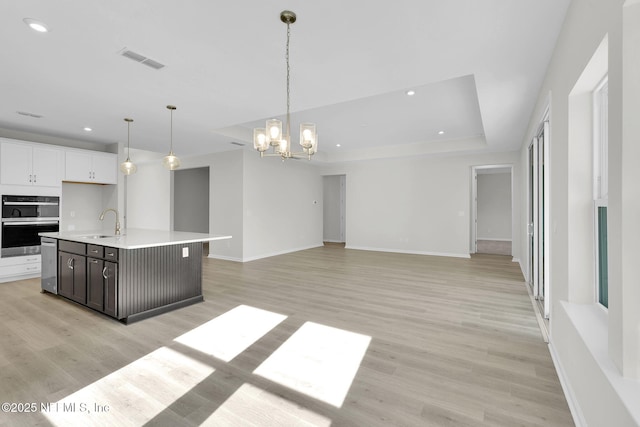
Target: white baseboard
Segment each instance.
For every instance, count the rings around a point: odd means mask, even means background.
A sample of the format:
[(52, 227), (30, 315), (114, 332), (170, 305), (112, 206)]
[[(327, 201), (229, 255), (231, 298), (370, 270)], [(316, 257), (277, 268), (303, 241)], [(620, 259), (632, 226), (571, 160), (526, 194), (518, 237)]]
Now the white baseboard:
[(213, 254), (210, 253), (207, 257), (208, 258), (224, 260), (238, 262), (242, 262), (242, 259), (234, 257), (230, 257), (221, 255), (217, 255)]
[(346, 249), (360, 250), (382, 252), (398, 253), (409, 254), (424, 255), (435, 256), (452, 257), (463, 258), (470, 258), (470, 255), (468, 253), (464, 254), (438, 252), (420, 251), (402, 250), (398, 249), (380, 248), (353, 246), (347, 245)]
[(323, 245), (321, 242), (320, 244), (312, 245), (304, 247), (295, 248), (264, 254), (251, 257), (243, 258), (241, 262), (247, 262), (270, 257), (275, 256), (286, 254), (319, 247), (322, 247)]
[(520, 263), (520, 259), (516, 257), (512, 257), (512, 262), (517, 263), (521, 264)]
[(324, 242), (333, 243), (346, 243), (342, 240), (337, 240), (327, 239), (323, 239)]
[(551, 339), (548, 346), (548, 348), (562, 388), (565, 396), (576, 427), (587, 427), (587, 424), (575, 395), (567, 377), (566, 373), (553, 344)]
[(482, 237), (477, 237), (476, 240), (480, 240), (497, 241), (512, 242), (512, 239), (510, 238), (500, 238)]

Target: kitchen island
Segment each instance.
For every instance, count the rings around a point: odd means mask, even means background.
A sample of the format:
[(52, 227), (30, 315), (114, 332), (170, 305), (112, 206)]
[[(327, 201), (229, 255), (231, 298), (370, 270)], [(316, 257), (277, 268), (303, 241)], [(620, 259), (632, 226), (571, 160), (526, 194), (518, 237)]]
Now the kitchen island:
[(129, 323), (203, 301), (202, 286), (202, 270), (203, 242), (230, 239), (232, 236), (214, 235), (198, 233), (134, 229), (128, 229), (117, 235), (101, 232), (63, 232), (41, 233), (41, 237), (51, 238), (57, 240), (57, 286), (54, 293), (117, 319), (125, 323)]

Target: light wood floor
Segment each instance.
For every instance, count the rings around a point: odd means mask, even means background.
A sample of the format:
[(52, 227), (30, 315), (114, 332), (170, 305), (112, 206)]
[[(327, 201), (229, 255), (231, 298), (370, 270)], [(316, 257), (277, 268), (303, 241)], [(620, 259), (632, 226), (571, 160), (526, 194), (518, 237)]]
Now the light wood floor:
[[(76, 413), (68, 406), (51, 414), (0, 414), (0, 426), (69, 425), (153, 425), (164, 426), (215, 425), (450, 426), (569, 426), (573, 423), (546, 345), (542, 340), (522, 276), (510, 257), (485, 255), (464, 259), (358, 251), (329, 246), (246, 263), (204, 259), (205, 302), (126, 326), (59, 298), (39, 292), (39, 280), (29, 280), (0, 284), (0, 400), (11, 402), (76, 402)], [(308, 322), (372, 337), (342, 405), (334, 405), (258, 375), (253, 371)], [(282, 315), (284, 319), (228, 363), (174, 339), (240, 306), (247, 306)], [(95, 414), (96, 405), (109, 405), (107, 413)], [(88, 419), (81, 411), (82, 403), (94, 412)], [(202, 344), (217, 344), (210, 341), (204, 334)]]

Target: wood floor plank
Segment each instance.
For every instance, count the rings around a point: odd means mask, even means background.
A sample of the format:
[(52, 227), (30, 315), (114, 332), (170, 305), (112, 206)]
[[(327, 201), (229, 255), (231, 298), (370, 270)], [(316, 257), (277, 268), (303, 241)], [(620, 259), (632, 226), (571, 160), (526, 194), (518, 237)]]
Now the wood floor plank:
[[(57, 418), (40, 412), (32, 414), (0, 413), (0, 426), (103, 425), (199, 425), (464, 426), (570, 426), (574, 425), (547, 348), (542, 339), (519, 268), (506, 256), (478, 255), (465, 259), (349, 250), (337, 244), (245, 263), (204, 258), (203, 267), (204, 302), (127, 326), (59, 297), (41, 293), (36, 279), (0, 284), (0, 400), (18, 402), (56, 402), (80, 395), (85, 404), (109, 405), (111, 412), (90, 418), (71, 413)], [(297, 391), (253, 372), (308, 322), (371, 337), (357, 370), (334, 375), (354, 375), (343, 403), (338, 406), (306, 394), (304, 386)], [(194, 347), (178, 342), (176, 338), (242, 305), (286, 316), (284, 320), (229, 361), (218, 359)]]

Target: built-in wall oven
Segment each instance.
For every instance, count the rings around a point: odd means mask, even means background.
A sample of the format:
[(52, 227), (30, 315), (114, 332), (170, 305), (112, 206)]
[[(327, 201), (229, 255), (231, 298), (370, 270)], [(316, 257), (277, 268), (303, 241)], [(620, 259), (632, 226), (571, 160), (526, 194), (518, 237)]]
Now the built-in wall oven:
[(1, 245), (0, 257), (6, 257), (41, 254), (41, 242), (39, 232), (59, 232), (59, 197), (53, 196), (36, 196), (2, 195)]

